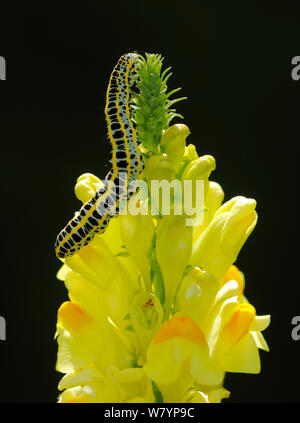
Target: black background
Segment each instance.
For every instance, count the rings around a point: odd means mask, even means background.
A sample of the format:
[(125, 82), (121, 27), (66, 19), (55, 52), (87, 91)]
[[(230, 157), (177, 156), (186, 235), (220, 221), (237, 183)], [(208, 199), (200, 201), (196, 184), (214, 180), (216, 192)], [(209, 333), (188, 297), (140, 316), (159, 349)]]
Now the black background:
[(221, 183), (226, 195), (225, 201), (238, 194), (257, 199), (258, 225), (240, 253), (237, 264), (246, 276), (246, 295), (256, 308), (258, 314), (272, 314), (271, 326), (264, 332), (271, 351), (261, 352), (262, 370), (260, 375), (230, 374), (226, 376), (225, 387), (232, 392), (228, 402), (299, 402), (300, 365), (299, 361), (300, 343), (291, 339), (291, 317), (300, 314), (298, 240), (298, 190), (297, 171), (298, 159), (300, 82), (291, 79), (291, 58), (300, 54), (299, 8), (292, 2), (271, 3), (258, 1), (229, 1), (216, 3), (209, 1), (157, 1), (103, 2), (99, 0), (79, 2), (11, 2), (9, 8), (1, 4), (0, 27), (0, 54), (7, 60), (7, 81), (0, 84), (1, 198), (1, 268), (0, 315), (6, 318), (8, 340), (0, 342), (0, 402), (56, 402), (57, 384), (62, 375), (55, 371), (57, 346), (54, 337), (57, 309), (68, 296), (63, 284), (55, 278), (60, 265), (54, 254), (53, 245), (57, 233), (80, 206), (73, 191), (77, 177), (87, 171), (102, 177), (107, 173), (110, 148), (106, 140), (104, 109), (106, 86), (112, 69), (121, 55), (130, 51), (161, 53), (165, 58), (164, 65), (173, 67), (173, 75), (169, 81), (169, 88), (183, 87), (181, 93), (189, 98), (177, 107), (191, 131), (188, 141), (196, 145), (199, 154), (211, 154), (216, 158), (217, 168), (211, 178)]

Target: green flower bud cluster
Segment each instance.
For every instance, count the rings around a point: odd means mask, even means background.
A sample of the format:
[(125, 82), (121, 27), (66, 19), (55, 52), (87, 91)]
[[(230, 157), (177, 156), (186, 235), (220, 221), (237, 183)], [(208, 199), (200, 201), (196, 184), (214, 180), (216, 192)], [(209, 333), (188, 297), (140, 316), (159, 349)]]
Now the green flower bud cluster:
[(138, 93), (133, 93), (133, 119), (136, 123), (136, 127), (139, 139), (145, 149), (153, 153), (158, 154), (162, 132), (168, 128), (171, 121), (176, 117), (183, 117), (177, 113), (175, 109), (171, 108), (174, 104), (186, 98), (185, 97), (169, 100), (170, 96), (182, 88), (178, 88), (167, 93), (167, 81), (172, 74), (169, 67), (161, 73), (163, 58), (158, 54), (150, 54), (146, 53), (145, 58), (141, 55), (139, 59), (136, 70), (137, 76), (137, 85)]

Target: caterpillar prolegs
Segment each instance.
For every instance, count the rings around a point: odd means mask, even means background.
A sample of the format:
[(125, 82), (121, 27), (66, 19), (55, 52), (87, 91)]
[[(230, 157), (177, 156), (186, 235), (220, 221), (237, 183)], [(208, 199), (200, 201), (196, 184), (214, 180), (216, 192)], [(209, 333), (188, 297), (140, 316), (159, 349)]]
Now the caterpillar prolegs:
[(137, 135), (130, 116), (130, 88), (132, 81), (134, 68), (138, 56), (134, 53), (128, 53), (121, 57), (112, 72), (107, 90), (105, 112), (108, 131), (108, 137), (112, 146), (111, 169), (104, 181), (104, 186), (96, 192), (95, 196), (84, 204), (76, 215), (58, 235), (55, 244), (56, 255), (60, 258), (64, 258), (73, 254), (92, 240), (96, 233), (103, 233), (112, 217), (117, 215), (124, 203), (134, 192), (133, 183), (144, 168), (144, 163), (138, 147)]

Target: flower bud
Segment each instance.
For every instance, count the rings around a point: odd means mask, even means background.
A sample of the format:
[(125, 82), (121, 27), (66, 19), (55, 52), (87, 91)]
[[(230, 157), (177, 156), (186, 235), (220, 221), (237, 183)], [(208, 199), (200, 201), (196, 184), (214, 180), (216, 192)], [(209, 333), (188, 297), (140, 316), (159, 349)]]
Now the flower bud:
[(167, 129), (162, 135), (161, 144), (162, 151), (167, 154), (168, 157), (172, 163), (177, 173), (179, 169), (183, 155), (184, 155), (186, 145), (185, 138), (190, 134), (190, 130), (186, 125), (182, 124), (175, 124)]
[(189, 144), (185, 149), (183, 157), (183, 160), (192, 161), (192, 160), (196, 160), (198, 157), (198, 156), (195, 145), (191, 144)]
[(206, 155), (198, 158), (189, 163), (182, 175), (182, 180), (204, 180), (204, 190), (205, 194), (207, 193), (209, 181), (208, 180), (210, 174), (216, 167), (214, 156)]
[(75, 193), (77, 198), (84, 203), (91, 199), (95, 194), (97, 190), (99, 190), (103, 185), (102, 181), (97, 177), (94, 175), (89, 173), (85, 173), (78, 178), (75, 187)]

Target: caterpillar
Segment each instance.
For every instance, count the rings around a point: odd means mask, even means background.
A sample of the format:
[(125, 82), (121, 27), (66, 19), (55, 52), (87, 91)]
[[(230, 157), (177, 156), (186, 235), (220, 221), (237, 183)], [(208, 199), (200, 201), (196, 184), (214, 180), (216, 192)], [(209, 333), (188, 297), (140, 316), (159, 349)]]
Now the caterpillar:
[(134, 182), (145, 167), (138, 145), (138, 138), (130, 116), (130, 88), (134, 80), (134, 71), (138, 55), (134, 53), (127, 53), (120, 58), (110, 77), (106, 95), (105, 115), (107, 124), (108, 137), (112, 146), (111, 161), (112, 168), (105, 178), (103, 186), (95, 194), (93, 198), (86, 202), (58, 235), (55, 244), (55, 254), (61, 259), (72, 255), (84, 246), (88, 245), (97, 233), (104, 233), (111, 218), (117, 216), (124, 204), (135, 192)]

